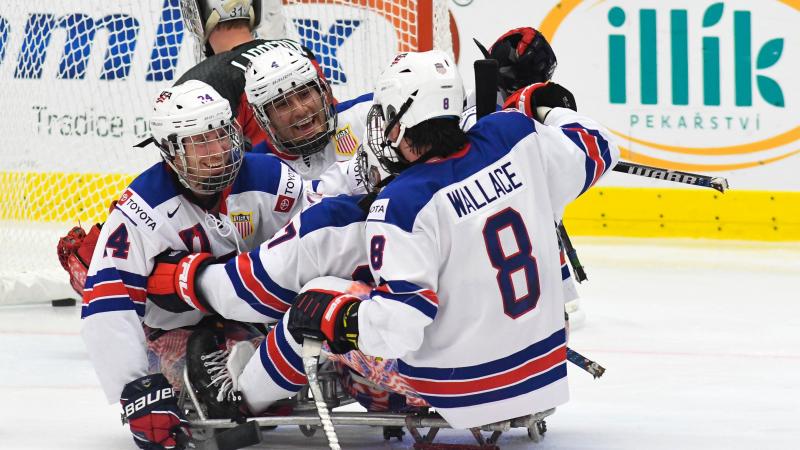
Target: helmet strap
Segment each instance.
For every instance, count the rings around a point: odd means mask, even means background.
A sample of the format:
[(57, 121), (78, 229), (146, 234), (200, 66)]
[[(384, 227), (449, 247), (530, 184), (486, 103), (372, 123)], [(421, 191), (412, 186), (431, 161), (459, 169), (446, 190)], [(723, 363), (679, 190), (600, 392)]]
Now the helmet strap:
[(396, 140), (392, 140), (388, 137), (395, 125), (397, 125), (413, 103), (415, 92), (401, 106), (398, 112), (388, 123), (384, 132), (384, 139), (390, 146), (393, 150), (397, 151), (400, 143), (405, 134), (406, 126), (400, 123), (400, 131)]

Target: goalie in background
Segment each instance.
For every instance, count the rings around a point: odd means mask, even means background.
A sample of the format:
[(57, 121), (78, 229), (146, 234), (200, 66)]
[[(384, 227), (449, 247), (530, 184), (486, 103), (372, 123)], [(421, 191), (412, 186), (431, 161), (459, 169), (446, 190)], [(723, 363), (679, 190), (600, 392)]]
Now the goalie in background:
[[(137, 445), (147, 449), (181, 447), (181, 435), (187, 433), (186, 423), (177, 406), (176, 390), (180, 390), (188, 336), (197, 328), (211, 328), (221, 356), (233, 342), (263, 338), (262, 333), (245, 324), (220, 319), (200, 308), (162, 308), (154, 300), (159, 294), (158, 288), (147, 293), (147, 279), (159, 259), (179, 266), (188, 275), (217, 257), (221, 260), (253, 248), (270, 237), (303, 207), (303, 184), (298, 175), (276, 159), (262, 155), (244, 153), (242, 132), (227, 101), (208, 84), (193, 80), (163, 91), (155, 100), (149, 123), (152, 136), (140, 146), (152, 143), (159, 148), (162, 160), (138, 176), (124, 191), (99, 234), (83, 291), (82, 336), (108, 402), (120, 401)], [(202, 257), (183, 257), (190, 252), (206, 252)]]

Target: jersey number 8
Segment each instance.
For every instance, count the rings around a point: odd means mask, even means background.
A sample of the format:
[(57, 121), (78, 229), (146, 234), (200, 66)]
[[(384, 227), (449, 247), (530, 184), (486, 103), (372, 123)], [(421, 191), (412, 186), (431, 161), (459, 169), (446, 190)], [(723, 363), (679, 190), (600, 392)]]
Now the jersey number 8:
[[(515, 319), (532, 310), (536, 307), (540, 294), (538, 267), (536, 260), (532, 254), (532, 244), (523, 220), (519, 213), (512, 208), (508, 208), (488, 218), (484, 226), (483, 234), (489, 259), (492, 265), (497, 271), (496, 279), (501, 295), (505, 314)], [(517, 247), (517, 252), (507, 255), (504, 251), (501, 241), (501, 233), (509, 228)], [(518, 298), (514, 283), (514, 275), (521, 271), (527, 291), (524, 295)]]

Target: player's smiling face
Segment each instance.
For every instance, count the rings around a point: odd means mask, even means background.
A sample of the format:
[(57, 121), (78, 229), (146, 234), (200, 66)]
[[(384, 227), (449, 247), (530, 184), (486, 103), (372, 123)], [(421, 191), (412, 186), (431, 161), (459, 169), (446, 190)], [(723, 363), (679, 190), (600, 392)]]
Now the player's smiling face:
[(270, 125), (273, 129), (276, 136), (285, 143), (297, 144), (309, 140), (326, 131), (326, 115), (322, 97), (316, 87), (311, 85), (306, 85), (278, 98), (267, 104), (266, 111), (270, 119)]
[(182, 138), (182, 142), (185, 153), (185, 159), (176, 158), (175, 164), (180, 169), (185, 171), (189, 176), (189, 182), (195, 187), (201, 188), (210, 179), (223, 175), (229, 165), (230, 154), (233, 144), (230, 136), (222, 127), (205, 133)]

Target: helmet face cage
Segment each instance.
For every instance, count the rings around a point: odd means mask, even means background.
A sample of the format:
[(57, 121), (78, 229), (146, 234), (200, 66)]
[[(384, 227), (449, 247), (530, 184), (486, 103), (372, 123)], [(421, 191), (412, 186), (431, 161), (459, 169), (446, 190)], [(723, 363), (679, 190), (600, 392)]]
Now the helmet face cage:
[[(328, 145), (337, 125), (337, 116), (333, 107), (327, 84), (317, 77), (307, 83), (283, 92), (261, 104), (252, 104), (254, 114), (260, 126), (269, 134), (272, 144), (282, 153), (297, 156), (310, 155), (321, 151)], [(298, 118), (297, 110), (302, 110), (303, 114)]]
[(197, 0), (181, 0), (180, 2), (181, 14), (183, 18), (184, 24), (191, 33), (197, 37), (201, 37), (204, 35), (203, 24), (198, 6)]
[[(388, 124), (384, 112), (383, 105), (376, 104), (371, 107), (367, 117), (367, 145), (383, 169), (390, 174), (398, 174), (411, 165), (401, 155), (397, 146), (402, 138), (402, 132), (393, 143), (389, 137), (391, 130), (399, 121), (401, 114), (395, 114), (390, 111)], [(362, 169), (367, 169), (368, 167), (362, 165)], [(402, 107), (400, 112), (404, 112)]]
[(376, 158), (374, 153), (371, 147), (360, 146), (355, 156), (356, 160), (357, 181), (359, 185), (364, 187), (367, 193), (377, 192), (380, 188), (378, 186), (382, 180), (390, 176)]
[(261, 17), (261, 0), (181, 0), (180, 3), (182, 15), (187, 28), (204, 43), (218, 23), (231, 20), (244, 19), (249, 20), (250, 27), (254, 30), (259, 25)]
[(163, 140), (160, 144), (161, 150), (165, 160), (177, 174), (180, 181), (185, 187), (200, 195), (214, 195), (232, 184), (235, 180), (243, 160), (243, 133), (237, 122), (233, 120), (228, 123), (199, 134), (181, 136), (174, 134), (170, 136), (169, 140)]

